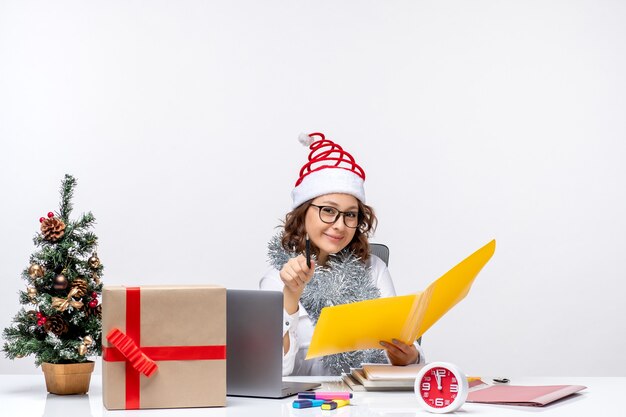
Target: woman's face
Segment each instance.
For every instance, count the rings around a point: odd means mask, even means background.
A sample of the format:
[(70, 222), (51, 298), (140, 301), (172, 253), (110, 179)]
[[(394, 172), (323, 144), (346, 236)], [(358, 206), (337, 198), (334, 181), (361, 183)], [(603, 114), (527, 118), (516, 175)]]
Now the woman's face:
[[(305, 229), (308, 234), (311, 241), (316, 245), (320, 252), (318, 261), (324, 265), (329, 255), (339, 252), (347, 246), (352, 240), (357, 229), (345, 226), (344, 215), (340, 215), (338, 219), (332, 224), (323, 222), (320, 217), (320, 208), (314, 206), (310, 206), (306, 213), (305, 222)], [(357, 199), (352, 195), (336, 193), (338, 194), (328, 194), (315, 198), (312, 203), (317, 206), (325, 206), (332, 207), (342, 212), (347, 212), (358, 213), (359, 209)]]

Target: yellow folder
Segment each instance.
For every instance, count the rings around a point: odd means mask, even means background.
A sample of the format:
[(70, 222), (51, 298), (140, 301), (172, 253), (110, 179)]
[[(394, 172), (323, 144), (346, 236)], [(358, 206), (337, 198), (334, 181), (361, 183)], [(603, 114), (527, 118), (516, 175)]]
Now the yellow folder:
[(495, 240), (492, 240), (428, 286), (423, 292), (409, 295), (375, 299), (323, 308), (316, 325), (306, 359), (343, 352), (373, 348), (381, 348), (379, 341), (389, 341), (394, 338), (410, 344), (424, 333), (449, 310), (466, 296), (476, 276), (492, 256), (495, 250)]

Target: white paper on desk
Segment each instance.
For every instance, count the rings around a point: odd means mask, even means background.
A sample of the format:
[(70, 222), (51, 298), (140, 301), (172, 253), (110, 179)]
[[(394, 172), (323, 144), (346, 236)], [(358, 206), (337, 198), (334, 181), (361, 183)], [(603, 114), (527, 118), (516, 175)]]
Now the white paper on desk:
[(384, 390), (389, 391), (410, 390), (414, 389), (414, 379), (370, 380), (364, 376), (362, 368), (353, 368), (351, 371), (351, 376), (368, 390)]
[(347, 374), (343, 373), (342, 376), (342, 381), (353, 391), (358, 391), (362, 392), (367, 391), (365, 387), (350, 374)]
[(367, 379), (372, 381), (381, 380), (399, 380), (410, 379), (415, 380), (420, 370), (423, 368), (424, 364), (414, 364), (403, 366), (397, 366), (385, 364), (363, 364), (362, 366), (363, 372)]

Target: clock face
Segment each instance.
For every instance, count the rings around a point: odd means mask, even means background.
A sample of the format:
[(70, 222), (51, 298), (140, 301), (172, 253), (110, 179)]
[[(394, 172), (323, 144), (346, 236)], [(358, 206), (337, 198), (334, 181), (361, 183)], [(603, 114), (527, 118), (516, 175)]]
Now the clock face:
[(459, 394), (462, 389), (462, 381), (458, 380), (456, 375), (448, 368), (441, 366), (437, 366), (429, 369), (421, 378), (419, 382), (419, 389), (418, 394), (427, 405), (436, 409), (441, 409), (449, 407), (455, 400), (460, 399)]
[(446, 413), (458, 410), (466, 401), (469, 389), (467, 379), (464, 374), (456, 365), (446, 362), (434, 362), (424, 366), (419, 372), (415, 381), (415, 392), (419, 405), (427, 411), (434, 413)]

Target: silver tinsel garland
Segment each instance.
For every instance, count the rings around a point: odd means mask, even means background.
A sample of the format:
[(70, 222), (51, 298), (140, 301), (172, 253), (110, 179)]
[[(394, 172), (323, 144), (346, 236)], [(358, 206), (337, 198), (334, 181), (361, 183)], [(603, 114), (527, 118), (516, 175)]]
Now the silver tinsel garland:
[[(315, 266), (314, 276), (305, 288), (300, 299), (310, 318), (315, 326), (324, 307), (356, 302), (380, 297), (380, 291), (371, 276), (370, 269), (357, 257), (350, 251), (346, 249), (340, 253), (330, 256), (326, 266)], [(380, 349), (370, 349), (366, 350), (347, 352), (322, 357), (323, 365), (330, 370), (332, 374), (339, 375), (343, 372), (349, 373), (351, 368), (360, 367), (362, 363), (387, 363), (386, 354)], [(271, 239), (268, 245), (268, 253), (270, 264), (279, 271), (289, 259), (297, 256), (297, 253), (285, 250), (281, 245), (282, 234), (278, 234)]]

